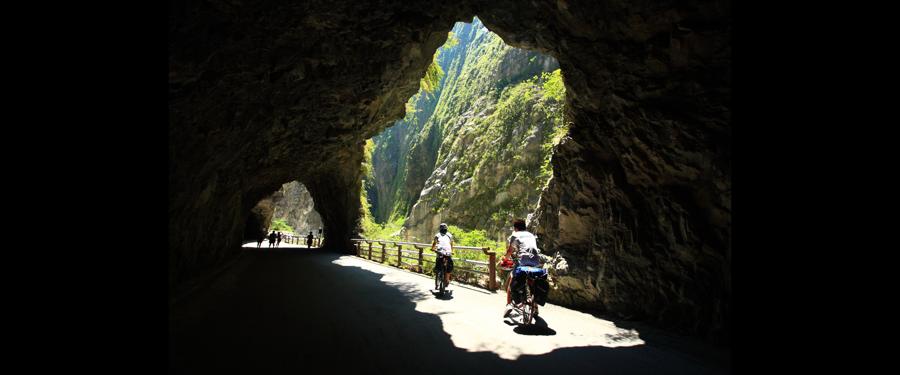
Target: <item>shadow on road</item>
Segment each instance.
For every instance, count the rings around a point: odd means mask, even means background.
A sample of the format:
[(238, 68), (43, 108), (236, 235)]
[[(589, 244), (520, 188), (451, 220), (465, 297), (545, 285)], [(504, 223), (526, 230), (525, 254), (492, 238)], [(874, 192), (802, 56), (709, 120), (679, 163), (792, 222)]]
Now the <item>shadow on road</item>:
[[(380, 282), (382, 275), (354, 267), (343, 267), (331, 263), (343, 255), (322, 251), (249, 251), (245, 264), (232, 274), (220, 276), (213, 286), (170, 308), (169, 372), (174, 374), (239, 373), (297, 374), (316, 368), (336, 373), (408, 373), (540, 373), (591, 374), (602, 373), (629, 374), (710, 374), (729, 373), (727, 368), (715, 368), (645, 345), (612, 348), (599, 346), (561, 348), (542, 355), (523, 355), (513, 361), (503, 359), (493, 352), (472, 352), (456, 347), (444, 329), (439, 316), (417, 311), (408, 291)], [(553, 340), (555, 332), (539, 317), (534, 327), (515, 327), (517, 333)]]

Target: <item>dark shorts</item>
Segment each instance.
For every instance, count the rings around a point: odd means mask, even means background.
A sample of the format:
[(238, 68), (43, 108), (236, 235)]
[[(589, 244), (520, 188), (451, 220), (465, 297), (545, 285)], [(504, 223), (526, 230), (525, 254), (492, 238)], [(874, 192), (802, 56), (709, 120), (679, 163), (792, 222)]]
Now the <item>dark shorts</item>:
[[(448, 261), (447, 264), (447, 268), (446, 273), (451, 273), (452, 272), (454, 267), (452, 257), (447, 257)], [(436, 259), (435, 270), (440, 266), (440, 258), (444, 257), (443, 255), (439, 255)]]

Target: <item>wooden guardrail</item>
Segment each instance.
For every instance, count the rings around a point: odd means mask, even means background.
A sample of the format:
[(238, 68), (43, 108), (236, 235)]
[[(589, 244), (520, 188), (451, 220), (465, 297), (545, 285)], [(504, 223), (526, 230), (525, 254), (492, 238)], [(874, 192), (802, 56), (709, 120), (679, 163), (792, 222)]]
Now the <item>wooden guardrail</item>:
[[(405, 268), (421, 273), (431, 269), (424, 266), (426, 262), (434, 264), (438, 254), (431, 251), (431, 244), (373, 239), (352, 239), (356, 244), (356, 256), (363, 258), (389, 264), (396, 262), (395, 266), (399, 268)], [(453, 246), (454, 274), (461, 272), (470, 275), (488, 275), (487, 289), (494, 291), (498, 289), (498, 285), (496, 273), (496, 252), (490, 251), (490, 247), (479, 247)], [(473, 252), (479, 252), (488, 256), (488, 262), (457, 257), (456, 256)], [(409, 250), (404, 250), (402, 246), (408, 246)], [(458, 281), (462, 278), (453, 277)], [(476, 276), (476, 286), (478, 277)]]
[[(302, 246), (306, 246), (306, 236), (290, 236), (283, 240), (288, 244), (292, 244)], [(315, 236), (313, 239), (312, 247), (320, 247), (324, 239), (323, 237)]]

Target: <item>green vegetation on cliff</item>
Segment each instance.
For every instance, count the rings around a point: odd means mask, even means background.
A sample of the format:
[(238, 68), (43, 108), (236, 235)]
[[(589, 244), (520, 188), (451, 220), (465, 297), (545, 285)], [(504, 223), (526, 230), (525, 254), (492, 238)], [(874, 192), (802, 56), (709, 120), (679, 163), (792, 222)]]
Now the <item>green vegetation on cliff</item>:
[(509, 221), (515, 217), (525, 217), (535, 208), (540, 194), (552, 175), (550, 164), (553, 148), (567, 132), (564, 116), (565, 86), (557, 63), (552, 57), (507, 46), (499, 37), (486, 29), (477, 18), (471, 24), (457, 23), (448, 39), (456, 42), (439, 49), (420, 90), (407, 104), (407, 116), (376, 138), (373, 157), (374, 181), (367, 186), (374, 222), (367, 224), (367, 233), (385, 233), (402, 224), (420, 241), (431, 237), (435, 217), (454, 226), (461, 246), (463, 242), (495, 248), (508, 233)]
[(284, 232), (293, 233), (296, 231), (283, 219), (274, 219), (269, 230), (272, 231), (277, 231)]

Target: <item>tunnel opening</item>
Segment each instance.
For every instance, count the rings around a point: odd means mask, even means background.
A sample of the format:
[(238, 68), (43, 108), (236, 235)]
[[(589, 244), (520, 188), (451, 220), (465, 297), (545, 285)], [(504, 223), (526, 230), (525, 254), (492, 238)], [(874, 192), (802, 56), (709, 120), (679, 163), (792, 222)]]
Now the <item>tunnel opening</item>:
[(405, 103), (406, 115), (369, 141), (367, 146), (361, 231), (361, 237), (419, 242), (429, 242), (438, 222), (449, 222), (462, 246), (488, 246), (503, 252), (503, 242), (512, 218), (527, 218), (536, 210), (539, 197), (552, 175), (552, 150), (567, 133), (568, 123), (565, 118), (565, 85), (558, 61), (552, 56), (507, 45), (500, 36), (491, 32), (477, 16), (466, 22), (457, 22), (448, 35), (447, 42), (438, 49), (417, 93)]
[(276, 191), (256, 204), (247, 217), (243, 243), (256, 242), (261, 238), (265, 238), (271, 231), (276, 231), (290, 237), (305, 237), (311, 233), (317, 240), (323, 237), (324, 231), (321, 215), (315, 209), (315, 203), (313, 198), (306, 187), (300, 181), (292, 181), (283, 185)]

